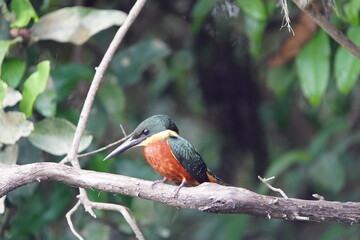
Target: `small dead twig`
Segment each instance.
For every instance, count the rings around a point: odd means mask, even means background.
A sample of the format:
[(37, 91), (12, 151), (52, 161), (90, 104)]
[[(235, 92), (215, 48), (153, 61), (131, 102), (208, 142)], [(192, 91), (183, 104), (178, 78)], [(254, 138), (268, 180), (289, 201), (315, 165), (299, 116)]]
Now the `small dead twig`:
[(125, 129), (124, 129), (122, 124), (120, 124), (120, 127), (124, 136), (124, 138), (128, 137), (127, 133), (126, 133)]
[(92, 155), (96, 153), (100, 152), (120, 143), (124, 141), (129, 137), (126, 133), (121, 123), (120, 126), (122, 132), (124, 136), (124, 137), (118, 140), (103, 147), (90, 152), (78, 155), (78, 158), (87, 156)]
[(78, 196), (77, 196), (82, 204), (83, 204), (84, 207), (86, 212), (87, 212), (94, 218), (96, 218), (96, 215), (93, 210), (90, 204), (87, 203), (90, 202), (90, 201), (87, 194), (85, 189), (83, 188), (79, 188), (80, 192)]
[(135, 234), (137, 239), (141, 240), (145, 239), (139, 228), (133, 215), (130, 209), (121, 205), (116, 204), (104, 203), (94, 202), (89, 199), (85, 189), (80, 187), (80, 192), (77, 198), (79, 199), (72, 209), (66, 214), (66, 218), (69, 226), (73, 234), (80, 240), (85, 240), (81, 236), (76, 230), (71, 219), (72, 214), (78, 209), (81, 204), (84, 206), (85, 211), (89, 213), (92, 217), (97, 218), (93, 210), (94, 208), (97, 209), (106, 210), (119, 211), (123, 216), (133, 230)]
[(122, 138), (121, 139), (107, 145), (103, 147), (90, 152), (78, 155), (78, 159), (79, 158), (95, 154), (96, 153), (103, 151), (109, 148), (122, 142), (127, 139), (127, 136)]
[(316, 194), (312, 194), (313, 197), (319, 200), (325, 200), (325, 198), (324, 197), (320, 195), (315, 193)]
[(130, 226), (134, 232), (137, 238), (137, 239), (141, 240), (145, 239), (139, 228), (133, 215), (130, 209), (121, 205), (108, 203), (102, 203), (89, 201), (87, 204), (88, 204), (93, 208), (105, 210), (119, 211), (123, 216)]
[(272, 190), (281, 194), (283, 198), (288, 198), (286, 194), (279, 188), (276, 188), (272, 186), (268, 183), (268, 181), (273, 179), (276, 177), (274, 176), (273, 176), (269, 178), (263, 178), (260, 176), (258, 176), (258, 179), (262, 182), (269, 188)]
[[(72, 232), (79, 240), (84, 240), (80, 234), (75, 230), (73, 223), (71, 219), (72, 214), (78, 209), (81, 204), (85, 207), (85, 211), (89, 212), (92, 217), (96, 218), (96, 216), (92, 209), (94, 208), (97, 209), (106, 210), (119, 211), (123, 216), (133, 230), (138, 240), (143, 240), (145, 239), (141, 232), (131, 211), (131, 210), (126, 207), (116, 204), (104, 203), (94, 202), (89, 200), (87, 196), (87, 195), (82, 192), (76, 197), (79, 199), (78, 201), (71, 210), (70, 209), (66, 215), (66, 218)], [(81, 189), (85, 191), (82, 187)]]
[(82, 235), (78, 234), (74, 227), (71, 217), (72, 215), (78, 208), (81, 204), (81, 202), (79, 199), (78, 201), (74, 206), (74, 207), (67, 212), (65, 216), (66, 216), (67, 222), (70, 228), (70, 229), (75, 236), (80, 240), (85, 240), (80, 236)]
[[(122, 125), (120, 123), (120, 127), (122, 132), (124, 136), (124, 137), (118, 140), (103, 147), (90, 152), (85, 153), (83, 154), (79, 154), (77, 157), (79, 158), (89, 156), (94, 154), (105, 150), (124, 141), (129, 137), (126, 133)], [(59, 163), (64, 164), (68, 162), (69, 162), (67, 155), (64, 159), (59, 162)]]
[(280, 4), (282, 9), (281, 12), (284, 14), (283, 19), (282, 25), (280, 29), (280, 30), (285, 27), (287, 28), (289, 32), (291, 32), (294, 36), (295, 34), (291, 26), (291, 21), (289, 16), (289, 12), (287, 4), (287, 0), (280, 0)]

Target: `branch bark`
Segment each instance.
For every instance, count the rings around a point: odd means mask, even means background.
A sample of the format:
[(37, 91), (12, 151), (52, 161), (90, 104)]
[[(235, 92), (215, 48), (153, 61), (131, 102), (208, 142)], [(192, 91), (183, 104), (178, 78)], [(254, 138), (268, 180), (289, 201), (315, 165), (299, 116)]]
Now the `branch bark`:
[(346, 49), (352, 54), (359, 59), (360, 59), (360, 47), (358, 46), (353, 42), (343, 33), (338, 29), (330, 22), (328, 20), (313, 4), (313, 1), (309, 0), (291, 0), (304, 12), (318, 25), (337, 42)]
[(185, 187), (181, 189), (178, 196), (174, 199), (174, 193), (176, 186), (165, 184), (159, 184), (152, 187), (153, 182), (119, 175), (84, 170), (56, 163), (44, 162), (25, 165), (14, 165), (12, 166), (0, 164), (0, 197), (21, 186), (34, 182), (49, 181), (54, 181), (61, 182), (74, 187), (95, 189), (103, 191), (132, 196), (159, 202), (175, 207), (196, 209), (205, 212), (229, 214), (246, 214), (286, 220), (322, 221), (340, 222), (352, 224), (360, 223), (360, 203), (356, 202), (342, 202), (319, 200), (305, 200), (290, 198), (283, 198), (261, 195), (242, 188), (223, 186), (212, 183), (205, 183), (195, 187)]

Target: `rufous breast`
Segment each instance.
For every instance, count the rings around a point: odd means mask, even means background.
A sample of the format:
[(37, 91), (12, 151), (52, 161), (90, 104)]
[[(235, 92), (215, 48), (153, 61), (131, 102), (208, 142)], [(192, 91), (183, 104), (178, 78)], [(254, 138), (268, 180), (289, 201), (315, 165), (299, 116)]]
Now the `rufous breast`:
[(173, 154), (171, 149), (165, 138), (164, 140), (156, 141), (145, 146), (144, 145), (143, 152), (146, 160), (152, 167), (155, 171), (159, 172), (162, 176), (166, 177), (168, 181), (173, 182), (181, 182), (184, 178), (186, 181), (186, 183), (193, 184), (199, 184), (185, 169), (178, 161)]

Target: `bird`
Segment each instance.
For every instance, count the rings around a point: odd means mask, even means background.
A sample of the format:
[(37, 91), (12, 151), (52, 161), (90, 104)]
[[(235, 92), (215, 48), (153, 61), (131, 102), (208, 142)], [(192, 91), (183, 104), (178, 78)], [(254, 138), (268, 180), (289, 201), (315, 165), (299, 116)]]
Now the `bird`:
[(162, 114), (158, 114), (150, 117), (141, 122), (122, 144), (105, 157), (104, 160), (114, 157), (134, 147), (142, 146), (145, 159), (152, 168), (163, 176), (163, 180), (157, 180), (153, 182), (153, 186), (159, 183), (171, 182), (180, 184), (175, 191), (175, 196), (178, 195), (180, 189), (186, 184), (198, 185), (205, 182), (209, 182), (218, 183), (223, 185), (227, 185), (224, 181), (211, 172), (207, 167), (201, 156), (195, 148), (184, 138), (180, 136), (178, 128), (174, 121), (169, 116)]

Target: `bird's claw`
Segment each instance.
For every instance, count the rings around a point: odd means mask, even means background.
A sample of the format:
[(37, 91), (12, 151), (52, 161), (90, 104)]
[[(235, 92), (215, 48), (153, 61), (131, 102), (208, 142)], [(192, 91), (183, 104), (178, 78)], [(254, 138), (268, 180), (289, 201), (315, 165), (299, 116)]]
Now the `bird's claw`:
[(180, 190), (184, 185), (186, 183), (186, 179), (184, 178), (181, 183), (175, 190), (174, 198), (176, 198), (178, 195)]
[(167, 179), (165, 176), (163, 179), (154, 181), (152, 184), (152, 188), (153, 187), (158, 184), (160, 183), (164, 183), (168, 180)]

